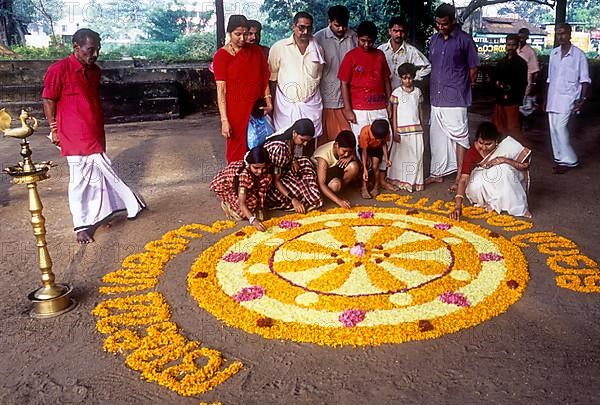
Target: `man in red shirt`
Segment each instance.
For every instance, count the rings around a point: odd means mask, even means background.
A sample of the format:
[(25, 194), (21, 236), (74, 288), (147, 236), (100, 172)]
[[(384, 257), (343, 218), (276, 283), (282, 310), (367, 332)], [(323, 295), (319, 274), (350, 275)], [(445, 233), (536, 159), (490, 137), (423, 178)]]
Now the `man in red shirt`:
[(128, 218), (134, 218), (146, 206), (139, 197), (118, 177), (105, 153), (105, 133), (99, 94), (100, 78), (100, 68), (95, 64), (100, 50), (100, 35), (90, 29), (80, 29), (73, 36), (73, 53), (67, 58), (56, 62), (49, 67), (44, 78), (43, 100), (45, 115), (50, 125), (52, 142), (60, 148), (62, 156), (67, 158), (70, 173), (69, 192), (69, 204), (72, 215), (78, 243), (93, 243), (93, 234), (97, 227), (118, 211), (127, 211)]
[(340, 66), (338, 77), (341, 81), (341, 88), (344, 105), (344, 115), (349, 122), (356, 137), (358, 137), (362, 128), (377, 119), (388, 119), (387, 103), (391, 94), (390, 71), (384, 53), (373, 46), (377, 37), (377, 29), (374, 23), (368, 21), (360, 22), (357, 30), (358, 46), (346, 54)]
[[(358, 142), (358, 138), (363, 127), (371, 125), (377, 119), (388, 121), (388, 101), (391, 95), (390, 71), (384, 52), (374, 47), (377, 36), (377, 29), (374, 23), (370, 21), (364, 21), (359, 24), (357, 31), (358, 47), (348, 52), (343, 59), (338, 72), (338, 77), (341, 82), (341, 89), (344, 105), (344, 115), (349, 122)], [(386, 190), (397, 191), (397, 187), (384, 180), (379, 185)], [(386, 165), (382, 164), (378, 169), (383, 172), (376, 175), (385, 177)]]

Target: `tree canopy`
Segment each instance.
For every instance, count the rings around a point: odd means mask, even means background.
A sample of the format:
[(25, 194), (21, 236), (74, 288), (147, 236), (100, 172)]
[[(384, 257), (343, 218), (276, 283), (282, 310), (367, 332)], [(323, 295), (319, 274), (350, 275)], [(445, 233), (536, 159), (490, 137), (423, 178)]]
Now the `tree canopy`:
[(267, 15), (267, 23), (263, 30), (264, 43), (270, 44), (279, 39), (291, 35), (291, 26), (293, 15), (300, 11), (308, 11), (314, 18), (314, 27), (315, 31), (327, 26), (327, 11), (329, 7), (338, 4), (344, 5), (349, 9), (351, 18), (349, 24), (354, 29), (362, 20), (370, 20), (377, 25), (381, 42), (387, 39), (387, 28), (389, 19), (393, 16), (401, 16), (408, 22), (413, 41), (416, 45), (422, 47), (426, 39), (432, 32), (433, 11), (436, 2), (432, 0), (421, 1), (407, 0), (330, 0), (326, 1), (304, 0), (265, 0), (260, 10)]

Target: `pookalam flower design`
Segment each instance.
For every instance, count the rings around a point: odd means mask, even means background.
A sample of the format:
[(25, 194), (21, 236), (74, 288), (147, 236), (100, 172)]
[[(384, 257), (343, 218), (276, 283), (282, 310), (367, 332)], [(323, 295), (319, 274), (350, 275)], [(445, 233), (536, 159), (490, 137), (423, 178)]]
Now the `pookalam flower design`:
[(358, 217), (362, 219), (371, 219), (375, 217), (375, 216), (374, 212), (370, 211), (362, 211), (358, 213)]
[(456, 305), (460, 307), (469, 307), (470, 303), (467, 298), (462, 293), (456, 292), (446, 291), (440, 295), (439, 300), (445, 303)]
[(480, 261), (485, 262), (494, 262), (501, 261), (504, 257), (493, 252), (489, 252), (487, 253), (480, 253), (479, 256)]
[(302, 225), (298, 222), (287, 220), (283, 220), (279, 222), (279, 227), (283, 229), (287, 229), (288, 230), (297, 228), (301, 226)]
[(353, 327), (355, 326), (364, 320), (366, 315), (366, 311), (358, 309), (350, 309), (343, 312), (339, 317), (339, 321), (346, 327)]
[(245, 252), (231, 252), (229, 253), (223, 257), (223, 260), (227, 262), (234, 263), (243, 262), (248, 260), (250, 256), (250, 254)]
[(365, 244), (361, 242), (358, 242), (350, 249), (350, 253), (358, 257), (363, 257), (366, 253)]
[(265, 293), (265, 289), (260, 286), (253, 286), (249, 287), (245, 287), (232, 297), (237, 303), (243, 302), (250, 301), (262, 298)]

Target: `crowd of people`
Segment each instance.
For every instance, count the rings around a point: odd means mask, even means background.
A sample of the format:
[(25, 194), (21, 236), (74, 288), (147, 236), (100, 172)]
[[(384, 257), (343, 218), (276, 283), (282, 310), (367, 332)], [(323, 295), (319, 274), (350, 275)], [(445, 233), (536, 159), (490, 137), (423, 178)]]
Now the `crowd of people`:
[[(210, 188), (225, 202), (251, 194), (265, 203), (248, 217), (246, 208), (223, 208), (229, 217), (246, 219), (260, 229), (264, 209), (294, 210), (300, 213), (322, 206), (322, 195), (342, 207), (350, 207), (350, 202), (340, 196), (339, 190), (355, 181), (360, 184), (360, 195), (367, 200), (384, 190), (422, 191), (427, 184), (441, 183), (446, 176), (457, 175), (448, 190), (455, 194), (455, 209), (451, 216), (459, 219), (465, 198), (487, 209), (531, 218), (527, 202), (530, 150), (522, 131), (521, 115), (531, 111), (539, 66), (535, 52), (527, 43), (529, 33), (526, 28), (506, 37), (506, 56), (497, 63), (492, 80), (495, 91), (495, 104), (491, 121), (482, 123), (476, 132), (474, 144), (470, 145), (467, 109), (472, 103), (472, 88), (477, 78), (479, 59), (474, 41), (456, 22), (454, 6), (442, 3), (435, 11), (436, 34), (430, 39), (428, 57), (406, 41), (407, 25), (400, 17), (391, 17), (388, 27), (389, 41), (376, 47), (378, 34), (375, 23), (362, 21), (355, 31), (348, 28), (349, 13), (345, 6), (337, 5), (328, 9), (328, 26), (312, 35), (313, 16), (303, 11), (293, 17), (292, 35), (275, 43), (271, 49), (260, 48), (260, 23), (238, 15), (230, 17), (227, 31), (232, 39), (215, 56), (215, 78), (217, 82), (223, 135), (227, 138), (227, 158), (229, 165), (216, 176)], [(570, 43), (570, 25), (556, 26), (560, 47), (553, 51), (550, 61), (548, 111), (555, 162), (554, 173), (562, 174), (578, 164), (570, 143), (566, 125), (571, 113), (579, 111), (586, 98), (590, 81), (586, 62), (581, 51)], [(270, 118), (275, 135), (267, 136), (258, 148), (266, 149), (265, 162), (273, 169), (261, 175), (270, 184), (263, 199), (257, 197), (265, 191), (239, 185), (238, 179), (252, 173), (257, 153), (253, 148), (244, 159), (247, 148), (246, 133), (250, 107), (256, 100), (256, 90), (266, 103), (262, 113)], [(224, 52), (232, 60), (240, 55), (259, 54), (260, 49), (268, 56), (251, 66), (246, 59), (240, 58), (244, 73), (236, 72), (237, 63), (225, 65), (217, 61)], [(429, 177), (423, 178), (424, 131), (428, 127), (431, 156)], [(428, 77), (429, 81), (431, 112), (427, 123), (423, 116), (422, 81)], [(258, 30), (246, 35), (252, 27)], [(566, 84), (559, 77), (567, 77)]]
[[(506, 56), (498, 64), (493, 78), (497, 98), (491, 122), (480, 124), (472, 147), (470, 143), (467, 110), (471, 103), (479, 62), (474, 40), (456, 23), (454, 6), (444, 3), (435, 10), (436, 33), (430, 40), (428, 57), (406, 42), (407, 23), (394, 16), (388, 24), (389, 41), (375, 48), (378, 33), (374, 22), (362, 21), (355, 31), (348, 28), (349, 10), (339, 4), (328, 9), (328, 26), (313, 35), (313, 16), (303, 11), (293, 16), (292, 35), (275, 43), (271, 49), (260, 45), (261, 24), (237, 14), (230, 17), (227, 28), (228, 42), (215, 53), (212, 67), (216, 83), (222, 135), (226, 140), (226, 166), (212, 181), (209, 188), (219, 196), (226, 216), (239, 220), (245, 219), (261, 231), (265, 209), (290, 210), (301, 214), (322, 206), (325, 197), (344, 209), (352, 206), (340, 191), (356, 182), (364, 199), (376, 197), (381, 191), (422, 191), (427, 184), (441, 183), (445, 177), (457, 174), (449, 189), (454, 194), (455, 209), (451, 217), (460, 218), (464, 198), (487, 209), (519, 216), (531, 216), (527, 202), (530, 151), (521, 132), (520, 114), (529, 112), (539, 69), (535, 53), (527, 43), (527, 29), (506, 38)], [(95, 63), (100, 50), (100, 34), (88, 29), (79, 29), (73, 36), (73, 55), (50, 66), (44, 79), (44, 110), (51, 129), (50, 137), (67, 159), (70, 168), (69, 203), (79, 243), (92, 243), (94, 230), (116, 212), (125, 210), (129, 218), (135, 218), (145, 207), (144, 201), (117, 176), (105, 151), (104, 126), (99, 96), (100, 70)], [(560, 46), (551, 52), (548, 79), (547, 109), (555, 163), (554, 174), (563, 174), (579, 163), (570, 142), (567, 124), (572, 114), (581, 112), (591, 86), (585, 54), (570, 42), (571, 26), (561, 23), (555, 28)], [(424, 132), (428, 128), (431, 153), (430, 177), (423, 179)], [(423, 116), (422, 80), (429, 77), (431, 113), (427, 123)]]

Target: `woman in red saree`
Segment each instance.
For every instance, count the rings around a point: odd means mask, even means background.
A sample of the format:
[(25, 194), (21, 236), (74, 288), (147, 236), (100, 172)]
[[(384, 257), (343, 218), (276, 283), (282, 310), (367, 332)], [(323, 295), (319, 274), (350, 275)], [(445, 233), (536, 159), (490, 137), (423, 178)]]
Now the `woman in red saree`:
[(226, 159), (228, 163), (238, 160), (242, 160), (247, 150), (247, 129), (250, 115), (253, 107), (258, 99), (264, 98), (266, 102), (264, 109), (265, 115), (272, 111), (272, 103), (268, 83), (270, 74), (267, 61), (259, 45), (245, 44), (248, 28), (248, 21), (243, 15), (232, 15), (229, 19), (227, 29), (231, 40), (216, 52), (213, 62), (214, 74), (217, 86), (217, 94), (218, 104), (221, 120), (221, 133), (226, 139)]

